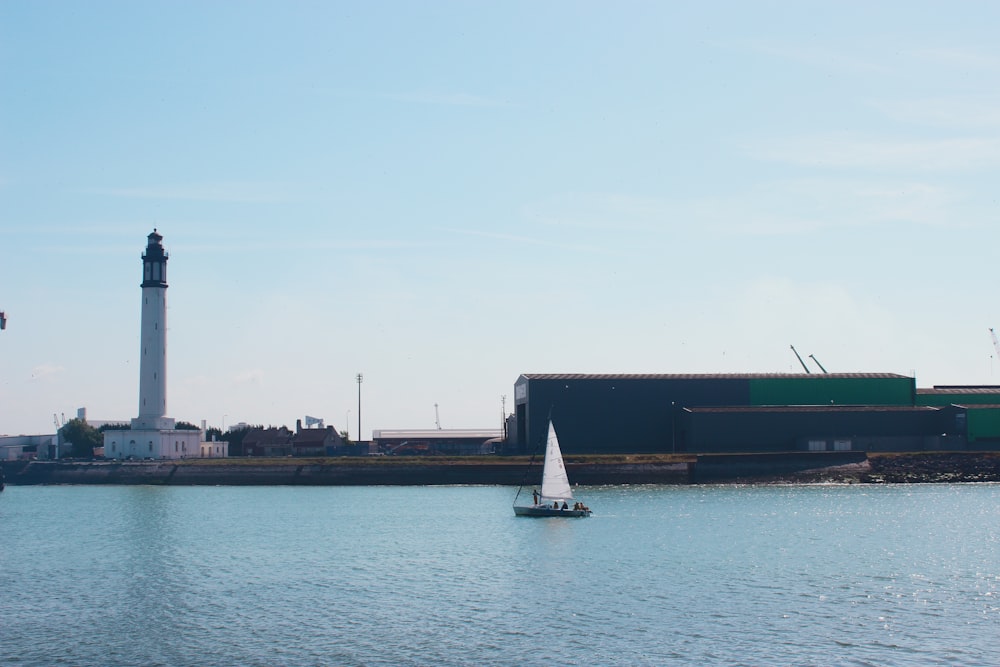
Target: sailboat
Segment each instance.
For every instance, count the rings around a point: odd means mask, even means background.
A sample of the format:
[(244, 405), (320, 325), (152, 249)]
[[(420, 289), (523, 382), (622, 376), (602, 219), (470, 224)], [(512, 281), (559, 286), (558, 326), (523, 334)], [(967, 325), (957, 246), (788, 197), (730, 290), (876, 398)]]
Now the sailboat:
[(550, 420), (548, 426), (548, 432), (543, 469), (541, 493), (533, 492), (533, 505), (517, 505), (517, 498), (521, 491), (520, 487), (512, 508), (517, 516), (542, 517), (586, 517), (592, 514), (591, 510), (581, 503), (574, 500), (554, 426)]

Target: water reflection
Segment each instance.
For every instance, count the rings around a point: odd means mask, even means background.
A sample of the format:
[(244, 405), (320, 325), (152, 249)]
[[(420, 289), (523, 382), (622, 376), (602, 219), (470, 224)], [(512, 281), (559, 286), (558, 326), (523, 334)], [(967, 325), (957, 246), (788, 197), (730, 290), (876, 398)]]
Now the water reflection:
[(3, 663), (16, 665), (75, 664), (284, 664), (828, 664), (831, 655), (850, 664), (998, 664), (992, 638), (1000, 620), (997, 528), (1000, 523), (1000, 486), (928, 487), (915, 488), (703, 487), (604, 487), (585, 490), (596, 515), (586, 519), (527, 519), (512, 515), (513, 488), (233, 488), (81, 487), (16, 488), (2, 499), (6, 540), (0, 542), (0, 590), (4, 592)]
[[(156, 663), (169, 664), (176, 661), (177, 626), (190, 621), (186, 617), (187, 601), (192, 594), (188, 573), (189, 564), (178, 557), (178, 512), (183, 510), (178, 506), (176, 489), (149, 486), (124, 487), (114, 510), (116, 517), (113, 549), (109, 554), (111, 565), (106, 585), (110, 587), (112, 604), (105, 611), (105, 618), (115, 637), (107, 648), (111, 655), (127, 660), (136, 659), (151, 660)], [(143, 637), (140, 650), (134, 640), (138, 634)]]

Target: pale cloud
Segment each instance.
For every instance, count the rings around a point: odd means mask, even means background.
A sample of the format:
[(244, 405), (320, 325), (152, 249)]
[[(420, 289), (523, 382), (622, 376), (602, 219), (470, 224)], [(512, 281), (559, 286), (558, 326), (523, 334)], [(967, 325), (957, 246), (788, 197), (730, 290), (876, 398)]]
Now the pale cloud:
[(234, 379), (237, 384), (244, 385), (258, 385), (263, 384), (264, 376), (264, 371), (260, 369), (250, 369), (241, 372), (236, 375)]
[(524, 208), (524, 216), (531, 221), (545, 225), (599, 231), (654, 231), (676, 218), (676, 204), (666, 199), (618, 193), (563, 193), (532, 204)]
[(934, 171), (991, 167), (1000, 165), (1000, 139), (980, 137), (924, 140), (882, 140), (861, 138), (845, 135), (814, 135), (760, 141), (747, 145), (747, 152), (758, 159), (812, 167), (879, 169)]
[(183, 381), (183, 386), (190, 388), (204, 388), (211, 387), (214, 383), (213, 379), (206, 375), (196, 375), (187, 377)]
[(445, 228), (438, 228), (443, 232), (468, 236), (480, 237), (525, 245), (531, 245), (547, 247), (579, 252), (606, 254), (610, 251), (606, 245), (591, 244), (567, 241), (565, 238), (547, 239), (522, 235), (467, 229)]
[(806, 233), (826, 228), (860, 227), (895, 222), (942, 226), (955, 225), (956, 206), (963, 202), (961, 193), (945, 187), (917, 181), (886, 181), (882, 182), (828, 179), (801, 179), (770, 182), (725, 199), (701, 202), (692, 206), (692, 214), (705, 224), (731, 232), (758, 235), (791, 234)]
[(271, 183), (229, 182), (211, 183), (108, 188), (85, 188), (80, 191), (89, 194), (125, 198), (203, 201), (238, 203), (279, 203), (293, 200), (287, 186)]
[(736, 46), (758, 53), (807, 66), (850, 73), (878, 73), (882, 74), (892, 72), (891, 68), (877, 62), (873, 59), (866, 59), (841, 51), (811, 46), (807, 46), (750, 41), (736, 44)]
[[(674, 242), (682, 238), (713, 237), (721, 233), (751, 236), (796, 235), (831, 228), (859, 227), (896, 222), (944, 226), (964, 224), (957, 215), (958, 207), (966, 205), (964, 194), (954, 189), (918, 180), (787, 179), (765, 182), (737, 192), (727, 192), (709, 197), (681, 199), (641, 197), (618, 194), (577, 194), (554, 197), (528, 207), (524, 215), (531, 221), (549, 226), (571, 228), (580, 232), (627, 232), (637, 239), (650, 239), (668, 232)], [(485, 232), (466, 232), (492, 237), (542, 245), (551, 242), (540, 239)]]
[(1000, 58), (993, 54), (988, 54), (968, 48), (959, 48), (939, 47), (913, 50), (908, 52), (913, 58), (951, 67), (957, 69), (1000, 70)]
[(31, 369), (31, 379), (34, 381), (47, 379), (65, 372), (65, 368), (62, 366), (54, 364), (42, 364)]
[(994, 128), (1000, 125), (1000, 95), (985, 95), (974, 97), (950, 97), (915, 99), (880, 100), (870, 103), (873, 107), (892, 120), (914, 124), (953, 128), (963, 130), (970, 128)]
[(861, 368), (887, 372), (909, 372), (908, 360), (894, 355), (894, 342), (905, 332), (912, 338), (919, 338), (893, 315), (891, 307), (881, 304), (871, 295), (854, 292), (842, 285), (830, 281), (804, 282), (778, 277), (764, 277), (751, 282), (734, 294), (728, 317), (741, 331), (740, 348), (767, 352), (767, 357), (778, 361), (785, 371), (800, 372), (801, 368), (788, 346), (793, 344), (808, 365), (812, 363), (807, 355), (814, 354), (829, 372), (854, 372)]
[(328, 250), (349, 251), (372, 250), (388, 250), (431, 247), (433, 243), (426, 241), (419, 241), (388, 239), (339, 239), (335, 238), (325, 239), (310, 236), (306, 238), (291, 236), (277, 240), (270, 240), (262, 237), (257, 239), (248, 236), (229, 241), (217, 240), (208, 243), (198, 242), (192, 243), (184, 242), (179, 246), (185, 251), (212, 252), (223, 251), (227, 253), (242, 252), (295, 252)]
[(438, 228), (442, 232), (467, 236), (473, 236), (530, 245), (551, 246), (552, 242), (537, 238), (519, 235), (468, 229), (446, 228)]
[(382, 94), (382, 98), (399, 101), (431, 105), (469, 107), (497, 107), (508, 106), (508, 104), (491, 98), (462, 92), (443, 93), (431, 92), (415, 92), (411, 93), (390, 93)]

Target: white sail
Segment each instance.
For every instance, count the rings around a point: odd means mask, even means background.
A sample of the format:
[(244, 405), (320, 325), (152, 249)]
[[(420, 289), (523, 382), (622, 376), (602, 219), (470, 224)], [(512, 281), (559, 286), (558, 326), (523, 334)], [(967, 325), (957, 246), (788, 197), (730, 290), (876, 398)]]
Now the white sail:
[(573, 499), (572, 492), (564, 465), (558, 440), (554, 427), (550, 420), (545, 455), (541, 490), (542, 501), (563, 500)]

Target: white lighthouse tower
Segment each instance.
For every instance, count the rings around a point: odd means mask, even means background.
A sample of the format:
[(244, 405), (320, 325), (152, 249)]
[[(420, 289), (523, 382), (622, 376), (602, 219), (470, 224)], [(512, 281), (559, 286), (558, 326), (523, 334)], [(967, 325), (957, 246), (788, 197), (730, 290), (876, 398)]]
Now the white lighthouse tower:
[(131, 430), (106, 431), (104, 435), (105, 456), (111, 458), (138, 458), (171, 459), (200, 456), (201, 434), (200, 430), (176, 429), (174, 419), (166, 416), (167, 378), (166, 355), (167, 348), (166, 307), (166, 269), (168, 256), (162, 245), (162, 236), (155, 229), (147, 236), (148, 244), (142, 256), (143, 268), (140, 346), (139, 416), (131, 419)]
[(162, 245), (162, 237), (155, 229), (148, 236), (148, 245), (142, 256), (143, 266), (141, 325), (139, 404), (138, 418), (132, 420), (132, 429), (174, 429), (174, 420), (166, 417), (166, 297), (167, 286), (166, 273), (168, 256)]

